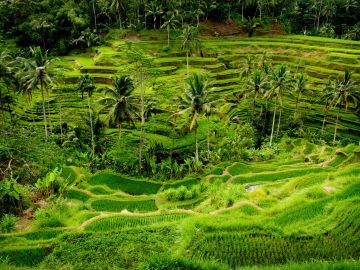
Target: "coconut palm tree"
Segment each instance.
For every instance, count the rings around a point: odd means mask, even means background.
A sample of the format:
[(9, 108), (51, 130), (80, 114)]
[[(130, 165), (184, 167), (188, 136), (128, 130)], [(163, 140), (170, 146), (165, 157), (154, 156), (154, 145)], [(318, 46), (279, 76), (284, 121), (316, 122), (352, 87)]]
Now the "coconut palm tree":
[[(53, 83), (53, 77), (50, 71), (50, 65), (57, 59), (48, 59), (47, 55), (47, 51), (43, 52), (40, 47), (31, 47), (30, 50), (32, 57), (29, 61), (24, 62), (25, 69), (20, 75), (25, 85), (25, 90), (31, 98), (31, 93), (33, 89), (40, 87), (42, 98), (43, 115), (44, 119), (45, 141), (49, 140), (48, 139), (47, 122), (45, 104), (45, 93), (48, 89)], [(21, 61), (23, 60), (17, 59)]]
[(326, 119), (328, 111), (333, 103), (334, 97), (335, 92), (336, 90), (332, 81), (329, 78), (329, 80), (324, 88), (323, 87), (322, 93), (320, 97), (320, 103), (321, 101), (324, 105), (324, 115), (322, 125), (322, 129), (321, 133), (323, 134)]
[(96, 87), (94, 83), (94, 79), (92, 78), (90, 74), (84, 74), (79, 77), (78, 89), (80, 90), (82, 96), (82, 100), (83, 98), (84, 93), (87, 93), (88, 97), (88, 104), (89, 120), (91, 132), (92, 149), (92, 153), (94, 156), (95, 152), (95, 139), (94, 135), (93, 122), (91, 105), (91, 97)]
[(171, 29), (175, 29), (179, 23), (179, 22), (176, 18), (175, 14), (172, 12), (167, 12), (165, 16), (164, 17), (165, 22), (164, 23), (161, 27), (161, 28), (165, 28), (166, 27), (168, 35), (168, 47), (170, 44), (170, 31)]
[(272, 72), (270, 79), (270, 83), (271, 85), (268, 91), (265, 93), (264, 97), (268, 99), (272, 99), (275, 98), (274, 114), (273, 119), (271, 135), (270, 140), (270, 145), (272, 145), (273, 135), (276, 116), (277, 105), (280, 105), (279, 119), (278, 121), (277, 136), (279, 131), (281, 119), (283, 99), (283, 97), (286, 91), (289, 90), (292, 84), (292, 80), (289, 77), (289, 72), (286, 67), (287, 66), (282, 65), (279, 69)]
[(134, 126), (134, 119), (136, 114), (137, 108), (135, 104), (136, 100), (133, 94), (135, 87), (132, 78), (124, 75), (124, 76), (114, 78), (114, 88), (106, 88), (104, 91), (105, 97), (99, 100), (100, 104), (104, 105), (103, 110), (108, 112), (106, 119), (106, 123), (108, 124), (112, 118), (114, 122), (118, 127), (119, 131), (119, 140), (121, 137), (121, 133), (122, 123), (126, 122)]
[(337, 91), (334, 91), (334, 96), (332, 104), (334, 107), (338, 107), (334, 132), (333, 142), (337, 141), (336, 140), (336, 135), (338, 127), (339, 117), (339, 115), (342, 107), (343, 108), (347, 111), (349, 104), (352, 103), (356, 106), (360, 99), (359, 91), (356, 89), (351, 78), (351, 72), (347, 71), (345, 71), (344, 75), (342, 80), (337, 82), (336, 83), (334, 87)]
[(242, 64), (242, 67), (240, 69), (240, 77), (242, 78), (246, 77), (247, 78), (251, 75), (254, 69), (254, 67), (255, 57), (252, 55), (247, 55), (245, 59), (241, 64)]
[(201, 117), (207, 113), (209, 113), (213, 103), (209, 99), (209, 89), (210, 85), (208, 79), (202, 75), (196, 73), (189, 77), (186, 81), (187, 85), (184, 91), (185, 96), (180, 99), (180, 111), (172, 115), (172, 117), (177, 117), (181, 115), (188, 114), (190, 122), (189, 125), (189, 131), (195, 130), (195, 160), (199, 162), (199, 154), (198, 141), (197, 134), (198, 122)]
[(153, 28), (155, 31), (156, 27), (157, 16), (161, 15), (163, 12), (162, 7), (158, 2), (157, 0), (153, 0), (155, 1), (151, 1), (147, 6), (146, 4), (146, 11), (147, 9), (146, 15), (153, 16)]
[(256, 107), (256, 101), (259, 96), (264, 94), (267, 88), (267, 77), (265, 76), (261, 70), (256, 70), (250, 77), (248, 81), (245, 89), (246, 93), (245, 96), (246, 98), (251, 97), (253, 98), (252, 120), (253, 119)]
[(120, 29), (122, 29), (123, 28), (122, 23), (121, 15), (121, 11), (124, 10), (124, 5), (123, 0), (111, 0), (110, 5), (109, 7), (112, 12), (113, 13), (117, 15), (117, 21), (118, 19)]
[(296, 104), (295, 115), (297, 114), (298, 110), (298, 105), (301, 95), (305, 93), (307, 90), (307, 80), (306, 76), (302, 73), (298, 73), (295, 78), (295, 82), (293, 90), (294, 93), (292, 94), (296, 95)]
[(189, 26), (188, 24), (183, 30), (182, 35), (181, 33), (180, 38), (182, 41), (181, 50), (185, 52), (186, 52), (187, 70), (187, 74), (189, 77), (189, 56), (194, 50), (198, 50), (200, 48), (201, 44), (201, 43), (198, 37), (199, 33), (197, 27)]

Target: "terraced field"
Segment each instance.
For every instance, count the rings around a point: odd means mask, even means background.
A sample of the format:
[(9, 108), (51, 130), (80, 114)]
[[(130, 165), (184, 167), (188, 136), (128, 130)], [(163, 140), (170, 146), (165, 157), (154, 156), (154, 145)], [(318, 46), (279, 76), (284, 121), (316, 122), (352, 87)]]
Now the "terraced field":
[[(44, 225), (40, 229), (36, 223), (26, 232), (6, 234), (0, 234), (0, 257), (15, 266), (41, 266), (47, 268), (52, 267), (60, 261), (66, 265), (73, 256), (65, 252), (68, 248), (77, 249), (87, 241), (108, 240), (113, 244), (120, 239), (128, 239), (126, 235), (146, 231), (156, 234), (160, 231), (177, 228), (178, 235), (172, 240), (158, 236), (155, 241), (171, 241), (173, 248), (162, 252), (184, 256), (190, 259), (205, 261), (214, 260), (232, 269), (252, 265), (281, 265), (291, 262), (303, 263), (311, 260), (340, 261), (358, 259), (360, 252), (357, 244), (360, 240), (360, 211), (359, 207), (360, 181), (360, 146), (352, 145), (339, 149), (310, 144), (303, 140), (288, 140), (286, 144), (292, 146), (291, 153), (287, 153), (288, 159), (283, 157), (269, 162), (248, 163), (240, 162), (220, 164), (210, 172), (199, 179), (189, 177), (183, 180), (170, 182), (150, 181), (146, 179), (134, 179), (106, 171), (94, 175), (82, 173), (75, 167), (68, 167), (65, 171), (69, 177), (80, 184), (67, 194), (68, 202), (72, 207), (78, 206), (82, 211), (69, 217), (72, 225)], [(166, 190), (197, 186), (200, 183), (210, 183), (220, 195), (222, 190), (246, 190), (230, 205), (217, 206), (211, 187), (197, 199), (181, 202), (168, 202), (164, 196)], [(87, 252), (99, 252), (96, 247), (87, 242)], [(104, 248), (102, 255), (107, 254)], [(223, 193), (227, 196), (232, 193)]]
[[(351, 71), (356, 84), (360, 85), (360, 45), (354, 41), (338, 40), (322, 38), (301, 36), (276, 36), (272, 37), (210, 39), (203, 37), (201, 53), (195, 53), (190, 59), (190, 67), (189, 72), (200, 72), (207, 73), (214, 83), (213, 95), (222, 98), (227, 104), (221, 108), (230, 118), (236, 116), (246, 120), (250, 114), (246, 100), (237, 101), (236, 97), (242, 92), (247, 79), (240, 78), (241, 69), (245, 66), (245, 58), (252, 55), (260, 61), (266, 51), (266, 61), (274, 67), (284, 64), (293, 72), (304, 72), (308, 78), (308, 90), (300, 99), (299, 110), (305, 117), (305, 125), (315, 130), (321, 129), (324, 115), (324, 107), (319, 100), (319, 94), (330, 76), (341, 78), (345, 70)], [(92, 98), (92, 104), (98, 110), (99, 106), (95, 101), (102, 96), (101, 89), (112, 84), (112, 78), (117, 75), (128, 75), (133, 68), (126, 51), (129, 40), (125, 39), (109, 39), (106, 46), (96, 47), (91, 52), (75, 54), (62, 58), (59, 67), (63, 69), (60, 79), (66, 84), (61, 84), (50, 92), (48, 105), (49, 121), (54, 128), (61, 123), (75, 123), (81, 119), (81, 114), (86, 115), (87, 100), (81, 100), (81, 96), (76, 87), (77, 80), (81, 74), (88, 73), (92, 75), (97, 85), (97, 89)], [(187, 73), (186, 58), (180, 50), (180, 41), (173, 40), (169, 50), (163, 52), (165, 36), (157, 35), (158, 40), (154, 40), (148, 32), (136, 36), (136, 41), (131, 41), (134, 48), (140, 48), (153, 58), (153, 67), (147, 71), (152, 73), (154, 78), (146, 91), (147, 98), (154, 100), (157, 108), (160, 112), (157, 116), (157, 124), (152, 123), (147, 126), (148, 138), (155, 141), (160, 141), (169, 149), (175, 142), (175, 148), (180, 148), (189, 145), (188, 139), (178, 138), (172, 134), (167, 118), (174, 109), (174, 98), (181, 95), (184, 85), (184, 79)], [(355, 107), (341, 111), (338, 136), (358, 142), (360, 138), (360, 119)], [(31, 123), (42, 124), (42, 111), (39, 97), (35, 97), (31, 105), (24, 104), (24, 110), (16, 112), (20, 118)], [(283, 111), (284, 119), (293, 116), (295, 108), (295, 100), (289, 93), (285, 98)], [(325, 130), (332, 134), (336, 116), (336, 111), (326, 112)], [(131, 145), (135, 140), (137, 131), (130, 129), (128, 139)], [(259, 99), (257, 106), (259, 111), (266, 102)], [(204, 138), (205, 132), (200, 131), (199, 136)], [(117, 37), (116, 32), (108, 36)], [(129, 39), (135, 35), (129, 34)]]

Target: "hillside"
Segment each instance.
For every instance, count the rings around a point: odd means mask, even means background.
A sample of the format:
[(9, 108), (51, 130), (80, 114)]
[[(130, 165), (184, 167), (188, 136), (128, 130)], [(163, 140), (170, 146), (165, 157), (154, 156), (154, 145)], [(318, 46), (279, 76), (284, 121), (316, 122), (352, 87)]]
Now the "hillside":
[[(277, 23), (272, 32), (263, 27), (252, 37), (246, 37), (242, 26), (234, 25), (222, 33), (223, 24), (209, 20), (201, 24), (201, 33), (189, 26), (182, 31), (150, 30), (135, 31), (111, 29), (97, 45), (74, 49), (64, 56), (52, 56), (38, 48), (31, 48), (29, 57), (1, 56), (1, 61), (9, 66), (7, 76), (0, 76), (1, 82), (11, 95), (11, 102), (3, 102), (0, 143), (0, 269), (192, 269), (196, 270), (223, 269), (264, 270), (287, 269), (359, 269), (360, 265), (360, 107), (360, 41), (285, 34)], [(47, 61), (45, 81), (32, 79), (46, 69), (36, 66)], [(186, 30), (193, 36), (193, 44), (184, 46)]]

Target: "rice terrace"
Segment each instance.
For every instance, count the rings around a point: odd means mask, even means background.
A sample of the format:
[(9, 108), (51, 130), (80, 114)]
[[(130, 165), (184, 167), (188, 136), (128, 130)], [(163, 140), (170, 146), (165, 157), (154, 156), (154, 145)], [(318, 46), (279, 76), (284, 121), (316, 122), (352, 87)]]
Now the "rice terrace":
[(9, 270), (47, 269), (222, 270), (291, 270), (360, 269), (360, 0), (241, 0), (237, 1), (195, 0), (28, 0), (16, 1), (0, 0), (0, 269)]

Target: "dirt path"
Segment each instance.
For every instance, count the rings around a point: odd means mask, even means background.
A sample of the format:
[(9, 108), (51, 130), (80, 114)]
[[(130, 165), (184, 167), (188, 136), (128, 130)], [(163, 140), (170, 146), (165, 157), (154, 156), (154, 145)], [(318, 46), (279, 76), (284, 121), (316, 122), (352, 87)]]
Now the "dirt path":
[(210, 214), (214, 215), (215, 214), (220, 214), (224, 212), (238, 208), (244, 205), (250, 205), (258, 209), (259, 210), (263, 210), (259, 206), (254, 203), (247, 201), (242, 201), (235, 203), (233, 206), (226, 208), (216, 210), (209, 213)]
[(237, 164), (237, 162), (235, 162), (225, 168), (221, 175), (207, 175), (205, 178), (205, 182), (209, 183), (210, 179), (212, 178), (224, 176), (228, 175), (228, 176), (232, 177), (232, 175), (228, 172), (230, 171), (228, 171), (230, 167), (235, 166), (233, 165)]

